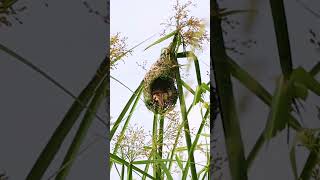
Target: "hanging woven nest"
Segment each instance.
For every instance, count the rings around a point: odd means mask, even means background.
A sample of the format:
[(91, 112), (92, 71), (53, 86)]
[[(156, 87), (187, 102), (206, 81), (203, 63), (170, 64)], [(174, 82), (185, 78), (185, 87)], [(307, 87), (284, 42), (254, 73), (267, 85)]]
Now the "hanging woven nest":
[(157, 114), (164, 114), (172, 110), (177, 102), (178, 94), (177, 87), (176, 89), (175, 74), (178, 66), (175, 61), (171, 59), (168, 49), (164, 49), (159, 60), (155, 63), (147, 73), (144, 78), (144, 88), (143, 90), (145, 103), (148, 109)]

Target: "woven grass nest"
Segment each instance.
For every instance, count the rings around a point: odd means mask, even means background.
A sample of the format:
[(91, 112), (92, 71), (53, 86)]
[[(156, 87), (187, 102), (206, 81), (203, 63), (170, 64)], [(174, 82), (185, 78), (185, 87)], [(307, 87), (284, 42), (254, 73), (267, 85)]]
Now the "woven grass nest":
[(176, 86), (175, 74), (178, 67), (175, 61), (171, 59), (168, 49), (162, 50), (160, 59), (156, 63), (152, 65), (151, 69), (147, 72), (144, 78), (144, 83), (145, 83), (143, 91), (144, 95), (145, 104), (149, 110), (157, 114), (164, 114), (167, 112), (171, 111), (174, 107), (177, 101), (178, 97), (178, 92)]

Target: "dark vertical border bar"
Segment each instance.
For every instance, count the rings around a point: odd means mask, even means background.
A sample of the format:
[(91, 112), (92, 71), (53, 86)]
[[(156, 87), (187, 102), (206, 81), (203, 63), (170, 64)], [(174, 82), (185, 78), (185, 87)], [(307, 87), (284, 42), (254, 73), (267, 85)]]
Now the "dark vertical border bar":
[(214, 155), (213, 146), (214, 138), (215, 120), (216, 118), (213, 117), (213, 110), (214, 94), (213, 89), (215, 84), (214, 73), (214, 67), (212, 55), (212, 16), (214, 11), (213, 10), (212, 3), (210, 0), (210, 20), (209, 18), (210, 24), (210, 65), (210, 168), (209, 179), (212, 180), (214, 180), (214, 171), (213, 167), (214, 163)]
[(108, 69), (107, 76), (108, 82), (106, 96), (106, 110), (108, 127), (106, 137), (107, 142), (106, 153), (106, 169), (105, 169), (107, 172), (107, 180), (111, 179), (110, 178), (110, 141), (108, 137), (109, 137), (110, 131), (110, 21), (110, 0), (107, 0), (106, 6), (106, 22), (107, 20), (106, 27), (106, 37), (107, 35), (106, 41), (107, 39), (106, 47), (107, 55), (106, 55), (108, 59), (107, 63)]

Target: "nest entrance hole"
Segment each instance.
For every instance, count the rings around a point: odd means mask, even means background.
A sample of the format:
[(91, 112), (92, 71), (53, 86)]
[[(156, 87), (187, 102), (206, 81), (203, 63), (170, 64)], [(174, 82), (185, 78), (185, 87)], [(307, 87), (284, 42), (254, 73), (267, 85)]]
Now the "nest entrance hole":
[(154, 81), (151, 86), (151, 89), (152, 93), (158, 91), (162, 91), (164, 92), (174, 89), (175, 85), (173, 80), (171, 78), (167, 78), (165, 79), (160, 77), (155, 80)]

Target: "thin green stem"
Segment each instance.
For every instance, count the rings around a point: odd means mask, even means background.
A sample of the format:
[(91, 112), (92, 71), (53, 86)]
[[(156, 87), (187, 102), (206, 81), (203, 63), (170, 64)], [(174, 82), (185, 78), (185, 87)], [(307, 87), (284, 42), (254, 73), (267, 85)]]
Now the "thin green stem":
[[(196, 147), (198, 143), (198, 141), (201, 135), (201, 132), (203, 132), (203, 129), (207, 119), (210, 113), (209, 109), (208, 109), (205, 114), (205, 115), (202, 120), (202, 121), (198, 130), (195, 138), (191, 147), (190, 151), (188, 151), (189, 156), (190, 158), (190, 154), (194, 153)], [(187, 176), (188, 171), (190, 164), (189, 157), (188, 160), (184, 170), (183, 173), (182, 179), (185, 180)]]
[(133, 101), (141, 90), (142, 90), (144, 82), (142, 81), (138, 87), (132, 95), (122, 111), (117, 119), (114, 124), (110, 132), (110, 139), (109, 137), (110, 141), (113, 137), (118, 127), (123, 119), (123, 118), (131, 105)]
[[(157, 131), (158, 115), (159, 114), (154, 113), (153, 125), (152, 138), (152, 148), (154, 152), (153, 153), (153, 160), (156, 160), (157, 158)], [(153, 166), (153, 172), (154, 178), (155, 176), (157, 180), (159, 176), (158, 170), (157, 166), (158, 167), (157, 163), (154, 163)]]
[[(129, 114), (125, 122), (119, 135), (119, 137), (115, 145), (113, 153), (116, 154), (117, 154), (117, 152), (123, 139), (125, 132), (129, 123), (131, 119), (131, 117), (133, 113), (136, 108), (138, 102), (140, 98), (142, 91), (142, 86), (143, 85), (139, 86), (136, 92), (138, 94), (134, 94), (133, 97), (135, 97), (135, 100), (130, 111), (129, 110)], [(122, 114), (124, 115), (122, 111), (119, 117), (119, 118), (121, 117), (122, 118), (123, 117)], [(113, 164), (111, 161), (110, 164), (110, 168), (111, 170)], [(126, 109), (126, 108), (127, 107), (123, 108)], [(117, 124), (113, 125), (116, 126), (116, 125)], [(129, 101), (128, 104), (130, 101), (129, 99)]]
[[(180, 72), (178, 68), (176, 72), (177, 83), (179, 98), (180, 106), (184, 128), (185, 135), (186, 141), (188, 148), (188, 152), (190, 149), (192, 144), (191, 141), (190, 129), (189, 126), (187, 114), (185, 101), (184, 96), (181, 79)], [(191, 166), (190, 165), (192, 178), (194, 180), (198, 179), (197, 178), (197, 174), (193, 152), (190, 156)], [(176, 58), (175, 59), (176, 61)]]
[[(163, 137), (164, 121), (164, 115), (160, 115), (159, 124), (159, 132), (158, 147), (158, 155), (162, 160), (163, 144)], [(162, 174), (161, 169), (159, 166), (159, 170), (158, 170), (160, 174)]]
[(274, 28), (276, 35), (278, 50), (280, 61), (282, 71), (284, 76), (286, 80), (289, 80), (292, 70), (293, 67), (291, 58), (291, 54), (289, 37), (287, 24), (285, 10), (283, 0), (270, 0), (270, 3), (272, 14), (274, 24)]
[(121, 180), (124, 180), (125, 166), (126, 165), (122, 164), (121, 176)]
[(132, 180), (132, 164), (130, 163), (127, 169), (127, 180)]

